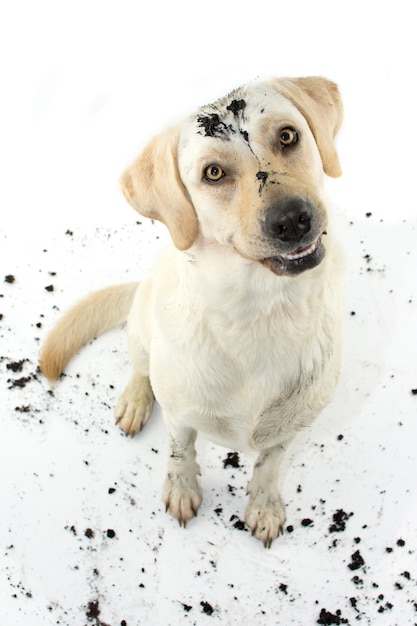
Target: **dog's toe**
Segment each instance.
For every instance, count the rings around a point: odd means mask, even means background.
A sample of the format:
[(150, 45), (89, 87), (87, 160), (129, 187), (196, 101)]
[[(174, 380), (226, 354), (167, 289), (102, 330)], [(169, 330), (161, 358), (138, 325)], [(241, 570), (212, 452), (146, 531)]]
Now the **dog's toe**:
[(170, 513), (174, 518), (178, 520), (180, 526), (185, 528), (190, 520), (197, 515), (198, 509), (202, 501), (202, 492), (200, 487), (196, 478), (186, 481), (182, 478), (178, 476), (174, 477), (169, 474), (164, 484), (163, 495), (163, 500), (166, 506), (166, 511)]
[(267, 498), (264, 493), (261, 496), (250, 498), (245, 515), (245, 521), (251, 531), (252, 536), (254, 536), (262, 542), (265, 548), (270, 548), (274, 540), (282, 533), (286, 517), (285, 512), (285, 507), (280, 497), (276, 496)]
[(141, 430), (148, 420), (152, 412), (154, 396), (150, 388), (133, 388), (129, 385), (120, 397), (116, 405), (115, 412), (116, 424), (128, 435), (133, 436)]

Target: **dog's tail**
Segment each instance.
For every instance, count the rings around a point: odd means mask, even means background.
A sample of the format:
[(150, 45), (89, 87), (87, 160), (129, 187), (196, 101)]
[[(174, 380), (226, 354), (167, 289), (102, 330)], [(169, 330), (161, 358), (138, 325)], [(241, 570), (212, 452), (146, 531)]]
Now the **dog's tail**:
[(112, 328), (125, 322), (132, 304), (139, 283), (128, 283), (103, 289), (88, 296), (73, 307), (59, 320), (47, 337), (41, 351), (40, 362), (41, 370), (48, 380), (52, 382), (56, 381), (70, 360), (82, 346), (95, 337)]

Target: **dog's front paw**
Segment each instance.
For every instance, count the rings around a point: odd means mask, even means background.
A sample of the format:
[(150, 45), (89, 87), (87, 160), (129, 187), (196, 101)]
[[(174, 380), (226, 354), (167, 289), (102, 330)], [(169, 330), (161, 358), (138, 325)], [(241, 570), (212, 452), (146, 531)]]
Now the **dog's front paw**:
[(139, 381), (136, 379), (131, 381), (117, 402), (115, 412), (116, 422), (124, 432), (132, 437), (141, 430), (148, 420), (152, 412), (154, 396), (148, 379), (143, 378)]
[(196, 477), (188, 477), (178, 473), (169, 472), (165, 481), (163, 491), (163, 500), (166, 506), (166, 509), (172, 516), (178, 520), (179, 524), (185, 528), (188, 522), (197, 515), (198, 509), (202, 501), (202, 491)]
[(285, 506), (279, 494), (269, 495), (265, 493), (257, 493), (254, 497), (250, 496), (245, 515), (245, 520), (253, 535), (262, 542), (265, 548), (270, 548), (273, 542), (283, 531), (284, 524), (286, 519)]

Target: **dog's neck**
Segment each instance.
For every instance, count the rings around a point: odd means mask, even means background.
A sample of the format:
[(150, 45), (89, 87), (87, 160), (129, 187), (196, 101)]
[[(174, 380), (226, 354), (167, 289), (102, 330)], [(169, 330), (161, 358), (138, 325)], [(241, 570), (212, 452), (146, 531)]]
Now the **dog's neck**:
[(203, 302), (206, 309), (210, 309), (226, 315), (231, 318), (251, 316), (258, 310), (261, 315), (270, 315), (275, 308), (288, 307), (288, 301), (297, 302), (302, 296), (311, 281), (305, 274), (295, 278), (277, 276), (257, 262), (248, 260), (240, 255), (231, 248), (217, 244), (201, 246), (197, 244), (185, 252), (179, 252), (179, 262), (183, 264), (186, 272), (188, 284), (192, 286), (193, 294)]

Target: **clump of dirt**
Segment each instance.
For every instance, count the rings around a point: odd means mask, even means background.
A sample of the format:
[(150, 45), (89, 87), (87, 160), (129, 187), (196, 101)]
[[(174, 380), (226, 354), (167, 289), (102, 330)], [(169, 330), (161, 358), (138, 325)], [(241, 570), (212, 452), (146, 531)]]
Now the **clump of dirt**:
[(365, 562), (358, 549), (355, 553), (353, 553), (351, 557), (352, 561), (352, 562), (348, 564), (349, 569), (354, 570), (356, 570), (360, 568), (365, 565)]
[(338, 509), (333, 515), (333, 524), (330, 525), (329, 530), (330, 533), (339, 532), (343, 532), (346, 528), (346, 523), (349, 518), (354, 514), (352, 513), (347, 513), (342, 509)]
[(223, 464), (224, 468), (230, 466), (234, 468), (238, 468), (242, 466), (240, 466), (239, 454), (235, 452), (231, 452), (227, 454), (227, 458), (223, 460)]
[(341, 611), (339, 610), (336, 611), (336, 614), (333, 614), (322, 607), (319, 618), (317, 621), (318, 624), (329, 625), (337, 625), (346, 624), (349, 622), (341, 616)]
[(12, 362), (7, 364), (6, 367), (7, 369), (12, 371), (15, 373), (22, 372), (24, 363), (28, 362), (28, 359), (20, 359), (22, 360)]
[(12, 384), (11, 385), (8, 389), (16, 388), (16, 387), (20, 388), (24, 388), (28, 382), (29, 383), (33, 379), (31, 375), (27, 377), (22, 377), (18, 379), (12, 380), (9, 379), (7, 382)]
[(87, 606), (86, 616), (89, 621), (91, 621), (98, 618), (100, 614), (99, 601), (97, 600), (95, 601), (90, 601)]
[(230, 519), (231, 522), (233, 522), (233, 527), (237, 529), (237, 530), (246, 531), (248, 530), (244, 521), (240, 520), (237, 515), (232, 515)]
[(305, 518), (301, 521), (301, 525), (305, 527), (306, 527), (310, 526), (314, 524), (313, 520), (312, 520), (309, 518)]
[(205, 601), (201, 601), (200, 605), (202, 606), (202, 609), (204, 613), (208, 615), (212, 615), (214, 611), (214, 609), (209, 603)]

